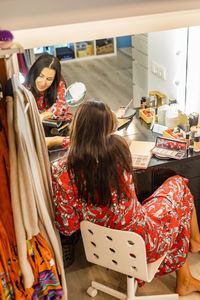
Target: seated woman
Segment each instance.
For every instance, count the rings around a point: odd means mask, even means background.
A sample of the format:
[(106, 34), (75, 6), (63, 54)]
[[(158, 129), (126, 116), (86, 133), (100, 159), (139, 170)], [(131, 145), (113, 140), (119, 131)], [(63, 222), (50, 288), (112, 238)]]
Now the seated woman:
[(38, 58), (31, 67), (27, 76), (26, 82), (26, 86), (30, 89), (35, 97), (36, 101), (42, 120), (49, 119), (63, 121), (67, 121), (71, 120), (72, 116), (69, 112), (69, 106), (64, 98), (66, 90), (66, 85), (61, 75), (61, 65), (59, 59), (47, 53), (45, 53)]
[(189, 245), (191, 252), (200, 252), (200, 237), (193, 197), (187, 185), (188, 180), (178, 175), (169, 178), (142, 204), (138, 201), (135, 191), (133, 170), (130, 150), (122, 137), (113, 133), (113, 129), (116, 125), (110, 108), (101, 101), (89, 100), (79, 106), (72, 120), (70, 132), (70, 145), (69, 150), (65, 158), (53, 164), (53, 182), (54, 198), (56, 209), (56, 225), (62, 234), (68, 236), (78, 230), (82, 220), (88, 220), (97, 224), (121, 230), (128, 230), (140, 234), (145, 241), (148, 261), (153, 262), (167, 252), (167, 254), (156, 276), (164, 275), (176, 270), (177, 278), (176, 291), (181, 295), (186, 295), (194, 291), (200, 291), (200, 280), (193, 278), (189, 270), (188, 259)]

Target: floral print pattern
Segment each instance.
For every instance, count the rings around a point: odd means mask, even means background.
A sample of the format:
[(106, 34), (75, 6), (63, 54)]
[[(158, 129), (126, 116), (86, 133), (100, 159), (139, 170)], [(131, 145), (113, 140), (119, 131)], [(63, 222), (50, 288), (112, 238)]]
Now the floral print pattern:
[(69, 106), (66, 100), (65, 99), (66, 87), (64, 81), (61, 79), (59, 83), (56, 102), (49, 108), (47, 109), (46, 110), (47, 100), (45, 97), (45, 92), (42, 92), (36, 99), (37, 106), (39, 111), (39, 113), (46, 111), (50, 112), (54, 115), (50, 118), (53, 120), (66, 121), (71, 120), (72, 116), (72, 114), (68, 112), (69, 110)]
[(167, 254), (158, 271), (156, 276), (170, 273), (183, 265), (188, 255), (192, 212), (194, 204), (192, 195), (187, 185), (187, 179), (177, 175), (169, 178), (147, 199), (141, 205), (137, 198), (132, 177), (127, 173), (122, 174), (122, 180), (128, 184), (129, 188), (128, 192), (124, 192), (123, 197), (120, 202), (116, 203), (116, 193), (112, 190), (113, 200), (113, 206), (110, 208), (106, 207), (99, 207), (79, 201), (77, 189), (73, 179), (70, 179), (67, 169), (65, 159), (53, 163), (53, 180), (54, 200), (56, 208), (56, 213), (55, 222), (57, 227), (62, 234), (70, 235), (79, 229), (81, 220), (88, 220), (100, 225), (121, 230), (133, 231), (141, 235), (145, 242), (148, 262), (152, 262), (166, 253)]

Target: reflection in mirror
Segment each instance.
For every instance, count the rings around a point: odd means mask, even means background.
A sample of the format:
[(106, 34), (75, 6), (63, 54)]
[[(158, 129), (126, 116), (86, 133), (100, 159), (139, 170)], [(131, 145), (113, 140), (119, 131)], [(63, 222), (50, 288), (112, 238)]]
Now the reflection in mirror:
[(200, 115), (200, 83), (199, 85), (200, 77), (200, 26), (194, 26), (196, 27), (192, 27), (188, 28), (188, 51), (187, 72), (187, 76), (186, 103), (186, 111), (187, 113), (198, 112)]
[(187, 38), (187, 28), (181, 28), (172, 30), (157, 32), (141, 35), (137, 35), (133, 37), (133, 96), (135, 100), (135, 106), (139, 106), (139, 101), (142, 96), (148, 96), (150, 91), (158, 91), (166, 96), (166, 103), (170, 99), (176, 99), (179, 104), (181, 109), (185, 110), (185, 90), (186, 68)]
[(66, 102), (67, 100), (68, 105), (72, 107), (80, 105), (84, 100), (85, 99), (86, 91), (86, 85), (81, 82), (74, 82), (66, 89), (65, 96), (64, 95)]
[(123, 37), (64, 44), (37, 48), (29, 52), (33, 62), (36, 57), (45, 51), (55, 55), (60, 59), (62, 67), (62, 73), (68, 86), (75, 82), (79, 81), (85, 84), (87, 91), (86, 98), (94, 98), (101, 99), (109, 104), (115, 112), (121, 106), (126, 106), (133, 97), (133, 107), (140, 107), (140, 101), (142, 96), (148, 97), (150, 91), (158, 91), (166, 96), (166, 101), (172, 100), (176, 99), (181, 110), (189, 113), (193, 111), (200, 112), (198, 82), (200, 68), (196, 67), (199, 62), (199, 48), (197, 40), (199, 36), (199, 27), (193, 27), (189, 28), (184, 28)]
[[(131, 37), (123, 37), (116, 39), (116, 38), (91, 41), (87, 41), (76, 43), (71, 43), (47, 47), (43, 47), (28, 52), (31, 52), (34, 59), (46, 51), (58, 56), (61, 62), (63, 78), (68, 86), (77, 81), (85, 84), (87, 92), (85, 98), (88, 99), (94, 98), (101, 99), (110, 104), (111, 108), (116, 111), (120, 106), (128, 104), (132, 98), (132, 70)], [(71, 106), (70, 110), (73, 114), (73, 109)]]

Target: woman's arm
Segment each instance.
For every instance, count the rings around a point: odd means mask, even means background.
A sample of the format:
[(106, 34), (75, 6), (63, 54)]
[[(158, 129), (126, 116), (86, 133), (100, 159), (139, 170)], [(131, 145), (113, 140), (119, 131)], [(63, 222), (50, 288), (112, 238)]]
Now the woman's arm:
[(68, 147), (69, 149), (70, 139), (69, 137), (55, 136), (53, 137), (46, 137), (45, 139), (47, 147), (48, 148), (55, 146), (63, 146), (64, 149), (65, 147), (67, 151)]
[(69, 106), (65, 98), (66, 88), (64, 81), (61, 79), (59, 83), (57, 94), (57, 98), (55, 103), (49, 108), (45, 111), (52, 113), (51, 119), (54, 120), (59, 120), (64, 121), (71, 120), (72, 116), (72, 114), (68, 112), (69, 110)]
[(47, 120), (51, 119), (51, 118), (53, 114), (51, 112), (45, 111), (41, 113), (40, 112), (40, 117), (43, 122), (43, 120)]

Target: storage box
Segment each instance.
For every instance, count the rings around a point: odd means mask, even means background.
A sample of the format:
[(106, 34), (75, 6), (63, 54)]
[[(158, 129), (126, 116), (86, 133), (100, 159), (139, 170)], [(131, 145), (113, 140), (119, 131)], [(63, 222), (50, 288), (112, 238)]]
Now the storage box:
[(88, 44), (88, 48), (87, 49), (88, 55), (94, 55), (94, 45), (92, 44)]
[(107, 45), (101, 46), (96, 48), (96, 54), (99, 55), (105, 54), (114, 53), (114, 47), (113, 43), (108, 43)]
[(88, 55), (87, 52), (87, 50), (78, 50), (77, 53), (77, 57), (84, 57)]
[(140, 109), (139, 112), (139, 117), (143, 119), (145, 122), (149, 124), (150, 123), (151, 123), (155, 115), (155, 111), (151, 108), (146, 108), (148, 109)]
[(174, 133), (174, 128), (169, 128), (171, 129), (167, 129), (163, 131), (163, 137), (174, 139), (179, 139), (177, 140), (185, 141), (186, 139), (179, 133)]
[(94, 46), (92, 44), (88, 44), (86, 49), (82, 50), (77, 50), (77, 57), (84, 57), (94, 55)]

